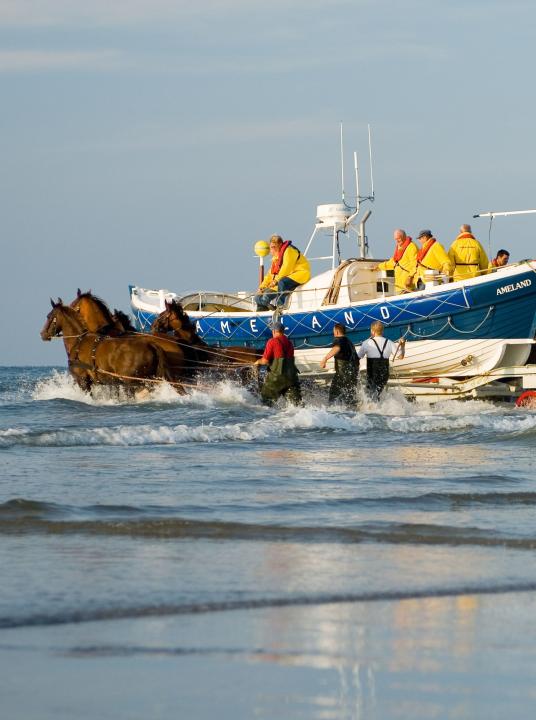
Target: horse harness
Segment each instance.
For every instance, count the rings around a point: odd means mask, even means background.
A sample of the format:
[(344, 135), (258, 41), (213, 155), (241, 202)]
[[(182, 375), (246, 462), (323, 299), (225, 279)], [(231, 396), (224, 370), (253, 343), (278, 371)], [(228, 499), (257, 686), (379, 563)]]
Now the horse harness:
[(84, 362), (79, 359), (79, 354), (82, 340), (86, 335), (88, 333), (83, 333), (78, 338), (73, 348), (73, 353), (74, 359), (68, 358), (68, 368), (75, 368), (87, 370), (94, 372), (98, 372), (96, 365), (96, 353), (99, 345), (106, 336), (97, 334), (95, 336), (91, 350), (91, 364)]

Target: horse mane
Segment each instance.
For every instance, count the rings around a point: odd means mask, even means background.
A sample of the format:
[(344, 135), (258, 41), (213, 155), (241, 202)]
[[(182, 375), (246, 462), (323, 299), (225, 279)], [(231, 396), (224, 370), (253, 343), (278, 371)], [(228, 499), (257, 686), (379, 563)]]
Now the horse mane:
[(134, 331), (136, 330), (131, 321), (129, 315), (122, 311), (118, 309), (114, 309), (114, 312), (112, 317), (116, 319), (120, 322), (123, 327), (125, 331)]
[(91, 290), (83, 293), (79, 292), (75, 301), (76, 302), (82, 299), (88, 299), (93, 301), (98, 307), (103, 314), (109, 319), (110, 323), (113, 322), (112, 314), (105, 301), (98, 296), (92, 293)]

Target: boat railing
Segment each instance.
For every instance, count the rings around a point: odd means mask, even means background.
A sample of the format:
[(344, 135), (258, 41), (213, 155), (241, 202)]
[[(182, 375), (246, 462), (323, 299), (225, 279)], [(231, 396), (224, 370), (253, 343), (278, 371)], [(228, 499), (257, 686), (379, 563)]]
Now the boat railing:
[[(181, 296), (181, 302), (188, 301), (184, 306), (187, 311), (209, 312), (208, 314), (223, 312), (255, 312), (254, 296), (259, 292), (255, 291), (242, 291), (238, 293), (231, 293), (208, 291), (200, 291)], [(337, 296), (340, 296), (341, 291), (345, 291), (348, 297), (352, 296), (352, 301), (359, 301), (360, 291), (371, 288), (375, 283), (375, 291), (372, 296), (369, 292), (363, 299), (372, 299), (383, 300), (396, 294), (397, 289), (394, 283), (393, 271), (371, 270), (372, 277), (368, 280), (360, 282), (342, 283), (338, 286)], [(285, 305), (289, 305), (293, 296), (304, 299), (304, 302), (293, 302), (293, 310), (307, 309), (312, 307), (334, 305), (338, 302), (326, 302), (327, 294), (334, 287), (332, 282), (329, 286), (309, 287), (300, 286), (292, 292)], [(519, 266), (532, 261), (522, 260), (499, 268), (479, 270), (475, 276), (479, 276), (499, 272)], [(163, 306), (163, 291), (145, 291), (145, 294), (161, 296)], [(445, 284), (439, 275), (434, 278), (434, 284), (438, 285)], [(171, 293), (174, 297), (178, 297), (175, 293)]]

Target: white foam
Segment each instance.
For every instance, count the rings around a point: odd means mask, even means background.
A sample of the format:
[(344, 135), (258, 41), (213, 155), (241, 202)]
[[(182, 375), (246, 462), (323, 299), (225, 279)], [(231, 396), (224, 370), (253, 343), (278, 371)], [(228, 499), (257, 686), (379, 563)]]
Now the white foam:
[(280, 411), (272, 411), (269, 416), (243, 422), (224, 424), (210, 423), (191, 426), (186, 424), (170, 425), (155, 425), (151, 424), (55, 430), (42, 433), (30, 433), (25, 429), (10, 429), (0, 432), (0, 445), (75, 446), (81, 445), (86, 446), (100, 445), (133, 446), (164, 444), (172, 445), (195, 442), (207, 443), (264, 441), (273, 438), (288, 437), (305, 432), (341, 432), (351, 434), (363, 434), (372, 431), (403, 433), (428, 433), (441, 432), (480, 431), (509, 435), (530, 432), (536, 429), (536, 415), (517, 412), (499, 414), (494, 412), (460, 415), (444, 414), (421, 411), (414, 415), (382, 415), (377, 413), (350, 412), (324, 407), (287, 407)]
[(179, 394), (173, 386), (165, 382), (155, 383), (153, 387), (140, 389), (134, 396), (120, 387), (95, 386), (90, 394), (81, 390), (68, 372), (61, 372), (54, 370), (51, 376), (38, 382), (32, 394), (34, 400), (43, 401), (59, 399), (69, 400), (95, 406), (135, 405), (144, 404), (176, 404), (187, 406), (213, 407), (223, 405), (233, 405), (244, 406), (259, 405), (259, 401), (245, 388), (228, 381), (217, 382), (210, 388), (205, 385), (191, 389), (185, 395)]

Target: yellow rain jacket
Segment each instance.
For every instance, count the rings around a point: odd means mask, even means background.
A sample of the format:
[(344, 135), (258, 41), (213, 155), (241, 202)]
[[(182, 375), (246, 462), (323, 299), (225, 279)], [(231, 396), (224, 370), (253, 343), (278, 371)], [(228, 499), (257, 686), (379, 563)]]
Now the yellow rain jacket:
[(279, 280), (284, 277), (288, 277), (300, 284), (306, 283), (311, 277), (310, 264), (306, 257), (296, 248), (289, 244), (284, 251), (282, 263), (278, 273), (274, 274), (272, 271), (276, 257), (274, 260), (271, 271), (267, 273), (263, 281), (260, 286), (260, 290), (273, 287), (276, 288)]
[[(442, 245), (436, 241), (431, 244), (431, 241), (435, 239), (431, 237), (419, 251), (417, 258), (417, 271), (414, 280), (416, 284), (420, 278), (424, 281), (425, 270), (429, 269), (436, 270), (450, 278), (452, 271), (452, 267), (450, 259)], [(428, 250), (422, 258), (422, 251), (429, 247)], [(420, 254), (422, 259), (418, 258)]]
[(415, 275), (417, 266), (417, 257), (418, 247), (410, 240), (401, 257), (397, 259), (398, 254), (397, 252), (398, 248), (395, 248), (395, 252), (393, 257), (379, 264), (378, 267), (381, 270), (390, 270), (394, 269), (395, 291), (398, 294), (415, 289), (412, 280)]
[(448, 253), (451, 262), (454, 267), (453, 274), (453, 280), (455, 281), (475, 277), (487, 272), (488, 266), (488, 258), (480, 242), (470, 233), (464, 232), (459, 235), (452, 244)]

